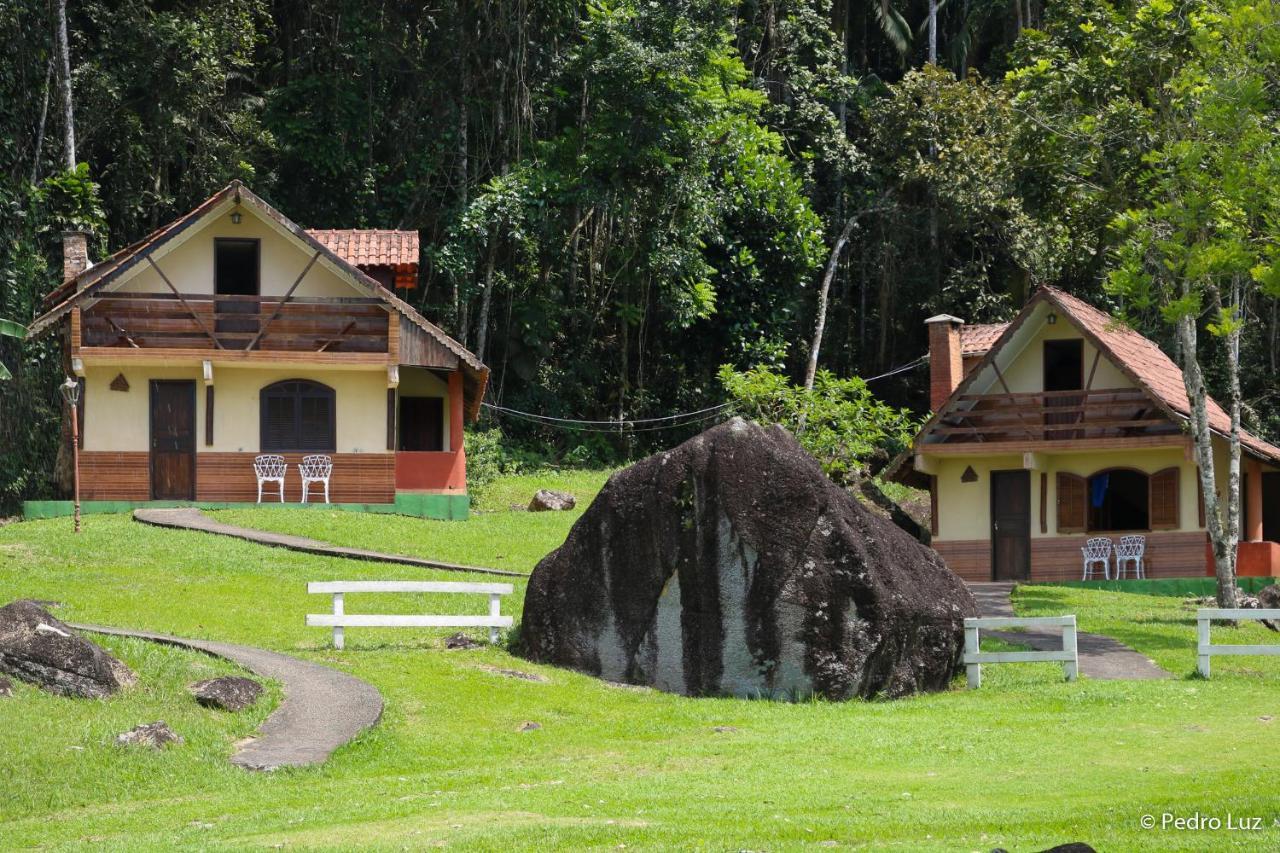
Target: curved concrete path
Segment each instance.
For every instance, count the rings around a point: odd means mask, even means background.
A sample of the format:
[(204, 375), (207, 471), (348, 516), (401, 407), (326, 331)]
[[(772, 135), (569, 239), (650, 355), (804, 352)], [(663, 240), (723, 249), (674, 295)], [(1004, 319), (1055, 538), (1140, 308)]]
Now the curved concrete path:
[[(1172, 677), (1169, 673), (1135, 650), (1111, 638), (1100, 635), (1077, 632), (1077, 645), (1080, 674), (1099, 680), (1152, 680)], [(967, 583), (978, 604), (980, 617), (1011, 617), (1015, 615), (1009, 598), (1015, 584), (1009, 582)], [(1027, 646), (1037, 650), (1058, 650), (1062, 648), (1061, 629), (1036, 631), (983, 632), (1008, 642)]]
[(383, 700), (376, 688), (364, 681), (328, 667), (258, 648), (221, 642), (179, 638), (165, 635), (84, 624), (71, 624), (72, 628), (95, 633), (138, 638), (196, 650), (233, 661), (260, 676), (282, 682), (284, 699), (259, 728), (257, 737), (241, 744), (230, 760), (234, 764), (252, 770), (272, 770), (282, 767), (318, 765), (326, 761), (332, 752), (378, 722), (383, 710)]
[(322, 556), (391, 563), (429, 569), (525, 578), (526, 574), (498, 569), (454, 564), (415, 557), (344, 547), (308, 538), (241, 527), (220, 522), (210, 517), (198, 508), (174, 508), (170, 509), (135, 509), (132, 515), (136, 521), (155, 526), (182, 529), (229, 536), (268, 546), (282, 548)]

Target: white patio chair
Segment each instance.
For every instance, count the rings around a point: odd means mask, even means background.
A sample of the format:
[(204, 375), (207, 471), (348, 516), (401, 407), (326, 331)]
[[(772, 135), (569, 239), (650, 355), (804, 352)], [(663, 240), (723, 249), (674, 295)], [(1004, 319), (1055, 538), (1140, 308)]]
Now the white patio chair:
[(257, 481), (257, 503), (261, 504), (264, 483), (274, 482), (279, 484), (279, 492), (280, 502), (284, 503), (284, 483), (287, 466), (282, 455), (265, 454), (256, 456), (253, 465)]
[(1089, 538), (1082, 550), (1083, 558), (1083, 575), (1082, 580), (1089, 580), (1093, 577), (1095, 565), (1101, 563), (1105, 580), (1110, 580), (1110, 559), (1113, 548), (1111, 540), (1105, 537)]
[(1116, 579), (1123, 579), (1125, 574), (1125, 563), (1133, 563), (1135, 579), (1143, 579), (1145, 575), (1144, 565), (1145, 535), (1129, 535), (1121, 537), (1119, 545), (1115, 548), (1116, 566)]
[(329, 504), (329, 481), (332, 470), (332, 458), (326, 455), (308, 455), (303, 458), (300, 468), (302, 480), (302, 503), (308, 503), (308, 488), (310, 483), (323, 483), (325, 503)]

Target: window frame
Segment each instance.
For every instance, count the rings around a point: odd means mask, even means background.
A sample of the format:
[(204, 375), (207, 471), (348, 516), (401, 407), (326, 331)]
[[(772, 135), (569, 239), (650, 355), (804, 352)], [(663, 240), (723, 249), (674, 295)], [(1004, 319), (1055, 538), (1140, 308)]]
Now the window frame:
[[(1151, 482), (1154, 472), (1147, 472), (1137, 468), (1126, 466), (1112, 466), (1097, 470), (1084, 477), (1085, 491), (1085, 525), (1084, 532), (1091, 534), (1096, 533), (1147, 533), (1152, 532), (1151, 522), (1152, 518), (1151, 507)], [(1092, 525), (1091, 483), (1094, 478), (1103, 474), (1110, 474), (1116, 472), (1124, 472), (1141, 476), (1145, 482), (1145, 492), (1147, 523), (1146, 527), (1134, 528), (1100, 528)]]
[[(259, 452), (284, 453), (336, 453), (336, 391), (332, 387), (311, 379), (293, 378), (278, 381), (265, 386), (259, 391)], [(327, 400), (329, 405), (324, 446), (302, 447), (302, 401), (308, 398)], [(268, 444), (268, 401), (274, 398), (293, 399), (293, 430), (291, 446), (273, 446)], [(302, 386), (287, 393), (285, 387), (292, 385)]]

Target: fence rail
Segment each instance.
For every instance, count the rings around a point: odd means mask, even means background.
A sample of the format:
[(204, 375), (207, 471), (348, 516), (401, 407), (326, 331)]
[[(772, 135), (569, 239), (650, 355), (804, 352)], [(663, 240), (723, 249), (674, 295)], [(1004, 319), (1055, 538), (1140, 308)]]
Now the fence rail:
[[(1078, 675), (1077, 629), (1074, 614), (1056, 617), (986, 617), (965, 619), (965, 641), (963, 661), (966, 667), (968, 686), (975, 689), (981, 686), (981, 664), (1044, 662), (1062, 662), (1066, 681), (1074, 681)], [(1006, 630), (1016, 628), (1041, 628), (1045, 627), (1062, 627), (1063, 646), (1061, 650), (1050, 650), (995, 652), (984, 653), (980, 651), (980, 629)]]
[(1202, 677), (1209, 678), (1211, 673), (1211, 656), (1280, 656), (1280, 644), (1270, 645), (1242, 644), (1212, 644), (1210, 638), (1210, 625), (1213, 620), (1273, 621), (1280, 622), (1280, 609), (1201, 608), (1197, 612), (1197, 668)]
[[(308, 594), (332, 594), (334, 611), (330, 614), (307, 614), (306, 625), (313, 627), (331, 627), (333, 631), (333, 644), (336, 649), (344, 649), (344, 627), (488, 627), (490, 643), (497, 643), (499, 629), (512, 627), (513, 618), (500, 613), (501, 597), (513, 593), (513, 585), (506, 583), (484, 583), (428, 581), (338, 581), (334, 582), (312, 582), (308, 584)], [(345, 614), (344, 597), (345, 593), (462, 593), (489, 595), (489, 611), (487, 615), (371, 614)]]

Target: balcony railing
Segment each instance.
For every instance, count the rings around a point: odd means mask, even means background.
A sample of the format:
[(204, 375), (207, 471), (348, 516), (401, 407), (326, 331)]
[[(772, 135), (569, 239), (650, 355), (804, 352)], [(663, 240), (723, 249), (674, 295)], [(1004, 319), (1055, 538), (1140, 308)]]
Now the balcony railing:
[(95, 347), (209, 349), (340, 353), (345, 352), (388, 353), (388, 314), (380, 300), (369, 298), (293, 298), (283, 303), (277, 298), (200, 294), (113, 294), (95, 299), (82, 313), (81, 346)]
[(1175, 434), (1181, 429), (1155, 406), (1145, 392), (1135, 388), (1117, 389), (1006, 393), (961, 396), (958, 402), (961, 408), (945, 416), (932, 432), (949, 443), (1011, 441), (1046, 441)]

